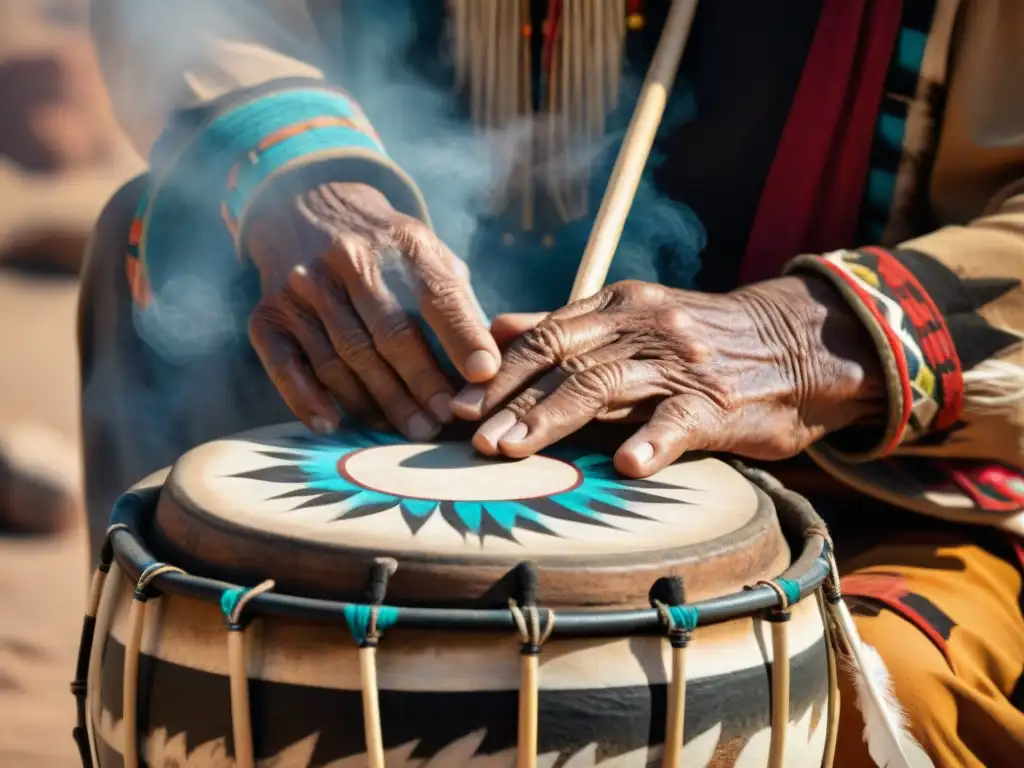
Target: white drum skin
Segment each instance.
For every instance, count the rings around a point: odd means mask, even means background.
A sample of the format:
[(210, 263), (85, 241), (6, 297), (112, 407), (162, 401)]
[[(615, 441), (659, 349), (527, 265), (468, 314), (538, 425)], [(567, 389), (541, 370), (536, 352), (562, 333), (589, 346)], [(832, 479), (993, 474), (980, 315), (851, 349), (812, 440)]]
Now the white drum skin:
[[(519, 641), (515, 635), (461, 634), (393, 629), (384, 637), (377, 655), (383, 729), (388, 768), (418, 767), (513, 766), (515, 758), (516, 697), (519, 678)], [(570, 758), (566, 765), (642, 768), (657, 760), (661, 744), (648, 744), (649, 734), (663, 733), (665, 688), (670, 662), (668, 641), (655, 637), (549, 640), (540, 656), (540, 766), (553, 766), (558, 758)], [(255, 619), (248, 632), (253, 727), (259, 764), (284, 768), (365, 766), (357, 648), (345, 627), (267, 619)], [(227, 753), (231, 730), (227, 672), (226, 628), (217, 605), (172, 595), (147, 601), (139, 695), (140, 749), (147, 765), (216, 768), (233, 765)], [(696, 631), (687, 652), (686, 766), (766, 766), (770, 740), (770, 626), (762, 620), (740, 619)], [(115, 565), (105, 585), (90, 664), (88, 710), (97, 768), (122, 766), (121, 688), (127, 619), (134, 586)], [(827, 697), (825, 648), (821, 620), (814, 599), (795, 605), (790, 623), (791, 709), (785, 766), (820, 767), (825, 740)]]

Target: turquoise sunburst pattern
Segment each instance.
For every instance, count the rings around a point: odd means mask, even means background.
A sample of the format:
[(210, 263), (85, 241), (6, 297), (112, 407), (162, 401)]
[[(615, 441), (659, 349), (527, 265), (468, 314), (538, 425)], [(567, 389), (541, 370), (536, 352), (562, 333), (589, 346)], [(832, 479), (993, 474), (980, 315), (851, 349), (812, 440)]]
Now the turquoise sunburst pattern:
[(401, 437), (373, 431), (351, 429), (336, 437), (305, 436), (289, 438), (280, 445), (257, 451), (261, 455), (283, 462), (232, 476), (259, 481), (303, 486), (269, 497), (274, 500), (295, 499), (293, 510), (336, 504), (338, 510), (331, 522), (376, 515), (398, 508), (411, 533), (415, 535), (432, 516), (438, 515), (462, 536), (497, 537), (518, 543), (514, 533), (518, 530), (559, 537), (548, 525), (553, 519), (609, 528), (626, 519), (651, 520), (633, 508), (637, 503), (678, 504), (683, 502), (657, 492), (680, 489), (676, 486), (650, 480), (624, 479), (614, 471), (610, 457), (562, 447), (543, 452), (548, 456), (568, 463), (578, 470), (580, 480), (574, 487), (553, 495), (500, 501), (488, 500), (447, 500), (423, 498), (381, 491), (360, 484), (341, 470), (344, 459), (355, 452), (370, 448), (405, 443)]

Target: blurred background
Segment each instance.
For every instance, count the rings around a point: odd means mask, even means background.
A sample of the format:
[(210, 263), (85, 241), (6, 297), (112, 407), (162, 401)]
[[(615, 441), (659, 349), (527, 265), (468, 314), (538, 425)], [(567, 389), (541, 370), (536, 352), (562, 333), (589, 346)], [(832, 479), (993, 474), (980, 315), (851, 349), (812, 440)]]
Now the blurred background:
[(79, 272), (83, 250), (96, 216), (111, 193), (143, 167), (120, 133), (110, 109), (87, 30), (87, 0), (0, 0), (0, 765), (4, 768), (63, 768), (79, 765), (71, 738), (73, 700), (69, 690), (91, 563), (87, 563), (80, 494), (78, 379), (75, 327)]

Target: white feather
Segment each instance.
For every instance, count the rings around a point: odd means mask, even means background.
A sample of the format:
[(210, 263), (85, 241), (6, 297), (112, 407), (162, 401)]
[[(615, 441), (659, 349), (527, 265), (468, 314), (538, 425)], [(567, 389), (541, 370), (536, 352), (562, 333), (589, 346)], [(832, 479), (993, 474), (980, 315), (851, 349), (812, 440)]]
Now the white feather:
[(863, 642), (857, 631), (850, 612), (842, 600), (830, 608), (846, 652), (843, 656), (843, 667), (852, 677), (855, 685), (857, 704), (865, 724), (863, 736), (871, 758), (881, 768), (925, 768), (934, 765), (907, 730), (905, 714), (893, 691), (888, 669), (878, 651)]
[(980, 412), (1011, 410), (1020, 406), (1024, 399), (1024, 366), (1003, 360), (987, 360), (964, 373), (965, 393), (965, 407), (969, 410)]

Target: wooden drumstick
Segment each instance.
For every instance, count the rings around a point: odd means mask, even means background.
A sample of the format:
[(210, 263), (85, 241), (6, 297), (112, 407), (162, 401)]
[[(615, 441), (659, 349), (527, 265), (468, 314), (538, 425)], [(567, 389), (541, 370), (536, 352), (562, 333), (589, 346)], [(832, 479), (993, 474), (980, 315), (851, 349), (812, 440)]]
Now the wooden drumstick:
[(658, 130), (690, 31), (698, 0), (673, 0), (664, 28), (644, 83), (586, 247), (569, 300), (576, 301), (593, 295), (602, 288)]

